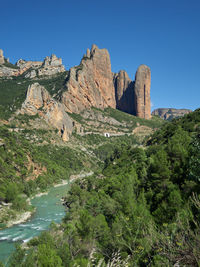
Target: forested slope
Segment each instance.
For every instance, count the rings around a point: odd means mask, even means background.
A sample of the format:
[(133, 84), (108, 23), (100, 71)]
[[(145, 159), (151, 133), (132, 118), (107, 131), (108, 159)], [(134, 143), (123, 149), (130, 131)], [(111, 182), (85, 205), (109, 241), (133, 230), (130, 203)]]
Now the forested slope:
[(178, 120), (174, 120), (170, 123), (164, 125), (146, 141), (146, 148), (133, 148), (125, 146), (120, 149), (116, 149), (112, 156), (106, 160), (102, 172), (83, 180), (77, 181), (73, 184), (68, 194), (66, 201), (67, 210), (66, 215), (61, 226), (52, 225), (51, 232), (44, 232), (41, 236), (30, 241), (28, 253), (19, 248), (13, 257), (11, 265), (18, 261), (19, 266), (104, 266), (112, 263), (116, 266), (172, 266), (176, 264), (183, 266), (199, 266), (200, 262), (200, 214), (200, 130), (200, 109)]

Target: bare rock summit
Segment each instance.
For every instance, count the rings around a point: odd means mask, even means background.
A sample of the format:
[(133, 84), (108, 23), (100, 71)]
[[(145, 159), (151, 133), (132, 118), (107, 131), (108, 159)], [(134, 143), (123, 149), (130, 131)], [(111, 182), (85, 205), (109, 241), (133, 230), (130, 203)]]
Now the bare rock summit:
[(72, 68), (70, 70), (66, 85), (67, 90), (63, 93), (62, 98), (62, 102), (65, 106), (67, 111), (70, 112), (78, 113), (85, 109), (93, 106), (102, 109), (108, 107), (116, 108), (115, 94), (115, 90), (113, 82), (113, 75), (111, 69), (110, 57), (108, 51), (105, 49), (100, 49), (95, 45), (93, 45), (90, 51), (88, 48), (86, 54), (82, 59), (80, 65)]
[(57, 55), (51, 55), (51, 57), (47, 57), (42, 61), (28, 61), (21, 59), (18, 60), (15, 65), (10, 64), (10, 66), (3, 65), (7, 62), (8, 64), (8, 58), (5, 62), (5, 60), (3, 56), (3, 52), (0, 48), (0, 64), (2, 65), (0, 71), (0, 77), (6, 77), (19, 76), (23, 74), (25, 75), (25, 78), (33, 78), (43, 76), (49, 76), (57, 74), (65, 71), (65, 67), (62, 63), (62, 59), (57, 57), (55, 56)]

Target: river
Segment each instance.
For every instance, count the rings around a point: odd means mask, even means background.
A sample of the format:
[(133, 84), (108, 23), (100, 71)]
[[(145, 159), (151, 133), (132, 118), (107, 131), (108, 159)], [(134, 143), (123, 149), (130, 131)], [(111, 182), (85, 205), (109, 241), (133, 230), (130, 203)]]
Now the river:
[(57, 222), (55, 223), (60, 223), (62, 219), (65, 215), (65, 208), (60, 201), (61, 197), (66, 195), (67, 189), (69, 188), (69, 184), (57, 186), (50, 189), (47, 195), (43, 195), (39, 197), (36, 197), (31, 200), (31, 204), (36, 207), (36, 211), (30, 219), (26, 222), (0, 231), (0, 261), (5, 263), (9, 261), (8, 260), (11, 254), (15, 249), (15, 242), (26, 242), (35, 236), (39, 235), (41, 231), (48, 229), (52, 221)]

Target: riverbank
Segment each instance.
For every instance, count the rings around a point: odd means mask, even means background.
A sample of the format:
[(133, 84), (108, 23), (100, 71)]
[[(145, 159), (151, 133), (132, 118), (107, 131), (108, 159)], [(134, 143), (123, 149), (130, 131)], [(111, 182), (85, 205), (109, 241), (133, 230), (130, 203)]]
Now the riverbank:
[(6, 227), (8, 228), (14, 225), (19, 224), (25, 222), (29, 219), (30, 219), (32, 215), (34, 212), (33, 210), (33, 212), (29, 211), (27, 211), (21, 214), (17, 214), (16, 218), (14, 220), (10, 221), (8, 221)]
[[(13, 226), (14, 225), (23, 223), (29, 220), (34, 213), (35, 211), (35, 209), (32, 210), (34, 211), (26, 211), (18, 213), (17, 212), (10, 209), (10, 205), (8, 208), (7, 206), (8, 215), (9, 217), (10, 211), (12, 214), (11, 219), (4, 223), (4, 227), (1, 228), (9, 228)], [(59, 183), (58, 184), (54, 184), (53, 187), (57, 187), (66, 185), (69, 183), (71, 183), (78, 179), (82, 179), (83, 178), (88, 177), (94, 174), (93, 171), (91, 171), (87, 173), (86, 172), (82, 172), (78, 174), (74, 174), (70, 176), (69, 180), (63, 180)], [(36, 194), (30, 198), (27, 199), (27, 203), (31, 206), (31, 200), (37, 197), (40, 197), (49, 193), (49, 189), (48, 191), (42, 192), (40, 192)]]
[[(0, 212), (0, 219), (1, 221), (0, 226), (0, 230), (4, 230), (2, 229), (13, 227), (11, 226), (16, 225), (25, 222), (30, 219), (33, 214), (35, 211), (35, 210), (32, 206), (29, 210), (23, 211), (17, 211), (13, 209), (12, 210), (12, 205), (8, 205), (8, 206), (1, 207)], [(29, 205), (30, 208), (30, 200), (26, 200)]]
[(4, 229), (0, 231), (0, 261), (6, 263), (8, 258), (15, 250), (15, 246), (16, 242), (20, 242), (22, 244), (27, 242), (33, 238), (40, 235), (44, 231), (48, 230), (51, 226), (52, 221), (57, 224), (61, 223), (62, 220), (65, 216), (66, 212), (66, 208), (62, 204), (60, 200), (66, 193), (70, 186), (68, 184), (63, 186), (57, 187), (52, 187), (49, 189), (49, 193), (40, 197), (36, 197), (30, 201), (31, 203), (36, 209), (33, 215), (29, 218), (27, 222), (21, 223), (8, 228)]

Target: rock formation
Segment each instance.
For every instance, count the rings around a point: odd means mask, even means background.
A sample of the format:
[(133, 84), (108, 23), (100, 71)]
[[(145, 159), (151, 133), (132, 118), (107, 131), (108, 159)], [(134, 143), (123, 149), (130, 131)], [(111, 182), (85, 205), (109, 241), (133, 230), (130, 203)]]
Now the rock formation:
[(188, 109), (183, 109), (167, 108), (157, 108), (159, 109), (155, 109), (152, 113), (152, 115), (156, 115), (160, 117), (165, 120), (173, 120), (171, 119), (176, 118), (184, 116), (184, 115), (189, 113), (193, 111)]
[(150, 119), (151, 117), (150, 93), (151, 77), (150, 68), (145, 65), (140, 65), (136, 73), (135, 81), (131, 81), (128, 75), (125, 71), (121, 71), (117, 74), (114, 74), (115, 95), (116, 97), (116, 107), (120, 110), (137, 116), (141, 118)]
[[(145, 65), (139, 67), (135, 76), (135, 81), (131, 81), (127, 73), (123, 70), (116, 74), (112, 74), (109, 52), (105, 49), (100, 49), (94, 44), (92, 48), (87, 50), (81, 61), (80, 65), (71, 68), (68, 74), (64, 88), (61, 88), (59, 95), (60, 100), (67, 112), (75, 113), (79, 113), (86, 109), (93, 107), (103, 109), (107, 107), (112, 107), (136, 116), (147, 119), (151, 119), (150, 94), (151, 77), (150, 68)], [(62, 59), (58, 58), (54, 55), (47, 57), (43, 61), (26, 61), (21, 59), (17, 61), (16, 66), (7, 67), (1, 64), (0, 73), (0, 77), (18, 76), (24, 74), (24, 78), (37, 79), (43, 79), (46, 75), (45, 79), (52, 75), (66, 71), (62, 63)]]
[(48, 123), (52, 125), (59, 130), (60, 135), (64, 141), (68, 140), (73, 128), (73, 124), (71, 119), (65, 111), (63, 105), (53, 99), (45, 88), (38, 83), (33, 83), (35, 84), (30, 85), (27, 91), (26, 99), (22, 106), (21, 111), (19, 112), (31, 115), (33, 115), (38, 114), (44, 118), (47, 122)]
[(121, 70), (119, 73), (115, 74), (114, 75), (115, 96), (116, 98), (116, 108), (120, 110), (134, 115), (135, 114), (134, 99), (134, 82), (130, 80), (130, 79), (128, 75), (125, 71)]
[(3, 50), (1, 48), (0, 51), (0, 64), (4, 64), (5, 62), (3, 54)]
[(51, 55), (51, 57), (46, 57), (43, 62), (41, 61), (26, 61), (21, 59), (17, 61), (16, 65), (20, 68), (21, 72), (24, 72), (30, 69), (31, 69), (25, 76), (25, 78), (34, 78), (38, 75), (39, 76), (48, 76), (56, 74), (65, 71), (65, 68), (63, 64), (62, 66), (62, 60), (61, 58), (57, 58), (56, 55)]
[(64, 65), (62, 65), (62, 60), (61, 58), (57, 58), (56, 55), (51, 55), (51, 57), (46, 57), (41, 68), (38, 69), (38, 75), (41, 76), (48, 75), (53, 75), (58, 73), (66, 71)]
[(136, 75), (135, 82), (130, 80), (127, 73), (125, 71), (121, 71), (117, 74), (112, 74), (109, 54), (106, 49), (100, 49), (95, 45), (93, 45), (91, 51), (88, 49), (79, 66), (71, 68), (67, 79), (66, 90), (63, 94), (61, 99), (68, 112), (72, 112), (79, 113), (83, 110), (92, 106), (103, 109), (109, 107), (120, 109), (122, 111), (147, 119), (151, 119), (150, 92), (151, 76), (149, 67), (142, 65), (138, 68)]
[(81, 61), (80, 65), (72, 68), (70, 70), (66, 85), (67, 91), (64, 92), (62, 96), (62, 102), (65, 106), (68, 112), (73, 112), (78, 113), (85, 109), (93, 106), (102, 109), (106, 107), (110, 107), (115, 108), (116, 106), (115, 95), (115, 91), (113, 81), (113, 75), (111, 71), (111, 66), (109, 52), (105, 49), (100, 49), (95, 45), (93, 45), (91, 51), (88, 49), (86, 54)]
[(0, 72), (0, 77), (5, 77), (18, 76), (19, 74), (19, 70), (17, 69), (10, 68), (3, 65), (1, 65)]
[(148, 119), (152, 118), (151, 117), (151, 109), (150, 94), (151, 76), (151, 72), (149, 67), (145, 65), (140, 65), (136, 73), (135, 80), (134, 90), (135, 98), (135, 115), (141, 118)]
[(43, 62), (41, 61), (28, 61), (21, 59), (19, 59), (16, 64), (20, 69), (21, 70), (26, 69), (26, 70), (30, 68), (34, 68), (36, 69), (42, 66)]
[[(28, 61), (21, 59), (18, 60), (16, 64), (15, 68), (3, 66), (0, 70), (0, 77), (20, 76), (21, 75), (26, 72), (25, 77), (26, 78), (34, 78), (38, 76), (49, 76), (66, 71), (64, 65), (62, 65), (62, 59), (58, 58), (54, 55), (50, 56), (52, 57), (47, 57), (42, 61)], [(0, 50), (0, 64), (1, 64), (5, 63), (2, 50)]]

